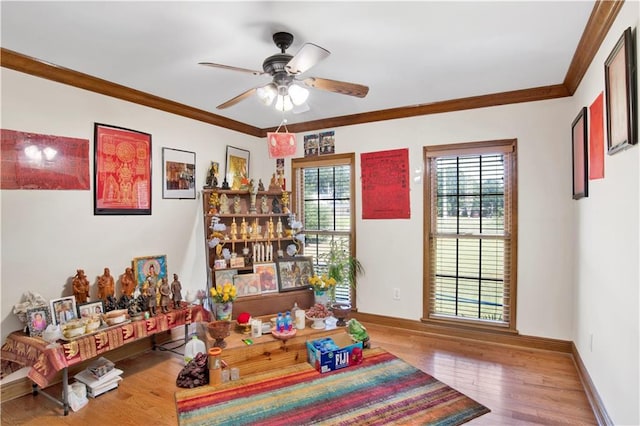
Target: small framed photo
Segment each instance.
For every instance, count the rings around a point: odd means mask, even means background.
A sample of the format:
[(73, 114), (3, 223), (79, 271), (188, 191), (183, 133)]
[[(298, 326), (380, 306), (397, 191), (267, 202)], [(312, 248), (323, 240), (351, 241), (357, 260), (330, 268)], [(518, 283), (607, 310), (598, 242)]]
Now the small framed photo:
[(163, 188), (162, 197), (165, 199), (196, 199), (195, 178), (195, 172), (196, 156), (195, 152), (186, 151), (168, 148), (162, 148), (163, 166)]
[(234, 280), (234, 276), (238, 275), (238, 269), (225, 269), (223, 270), (215, 270), (214, 272), (215, 285), (219, 285), (221, 286), (228, 282), (233, 284)]
[(249, 177), (249, 163), (250, 153), (248, 150), (227, 146), (226, 155), (226, 171), (225, 175), (228, 183), (232, 190), (239, 190), (243, 184), (248, 183)]
[(258, 274), (252, 273), (248, 273), (246, 274), (238, 274), (233, 277), (233, 283), (237, 290), (237, 296), (239, 297), (257, 295), (261, 294), (260, 285), (260, 278)]
[(258, 274), (260, 282), (261, 293), (267, 293), (278, 292), (278, 279), (277, 268), (275, 263), (263, 263), (259, 264), (254, 264), (253, 269), (254, 273)]
[(134, 271), (137, 284), (142, 289), (145, 283), (155, 286), (161, 279), (167, 278), (167, 259), (166, 255), (159, 255), (155, 256), (151, 256), (134, 258), (133, 261)]
[(572, 123), (572, 146), (573, 178), (573, 199), (576, 200), (588, 196), (588, 172), (587, 174), (588, 160), (587, 108), (583, 107), (578, 115)]
[(334, 154), (335, 152), (335, 131), (329, 131), (325, 132), (319, 134), (319, 155)]
[(51, 317), (52, 319), (51, 323), (55, 325), (61, 325), (67, 322), (78, 318), (75, 296), (69, 296), (50, 300)]
[(304, 135), (304, 157), (317, 156), (319, 153), (319, 135), (317, 134)]
[(283, 292), (311, 288), (308, 280), (313, 274), (313, 262), (311, 257), (292, 257), (290, 258), (286, 258), (278, 259), (277, 263), (277, 267), (279, 282), (279, 291)]
[(28, 308), (27, 312), (28, 328), (30, 336), (41, 336), (49, 324), (53, 324), (51, 314), (50, 308), (47, 306), (41, 306), (37, 307)]
[(151, 215), (151, 152), (151, 134), (104, 124), (94, 123), (94, 215)]
[(102, 300), (97, 300), (99, 301), (90, 302), (78, 305), (78, 318), (89, 318), (95, 315), (100, 315), (104, 313), (104, 305)]
[(607, 152), (611, 155), (629, 146), (637, 143), (638, 113), (636, 91), (636, 69), (632, 29), (628, 27), (623, 33), (605, 62), (605, 79), (607, 139)]

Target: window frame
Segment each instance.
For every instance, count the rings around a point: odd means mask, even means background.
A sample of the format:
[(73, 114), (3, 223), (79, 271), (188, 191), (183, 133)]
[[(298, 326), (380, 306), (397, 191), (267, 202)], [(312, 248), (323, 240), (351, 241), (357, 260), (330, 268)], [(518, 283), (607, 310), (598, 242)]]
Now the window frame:
[[(350, 226), (349, 231), (322, 231), (323, 234), (348, 235), (350, 242), (350, 248), (351, 256), (356, 257), (356, 226), (355, 213), (356, 203), (355, 180), (355, 153), (343, 153), (339, 154), (324, 155), (315, 157), (293, 158), (291, 164), (292, 188), (292, 209), (302, 221), (304, 217), (302, 194), (299, 187), (298, 178), (298, 172), (305, 168), (331, 167), (340, 166), (348, 166), (350, 171), (350, 181), (349, 185), (350, 197), (350, 216), (349, 220)], [(356, 301), (356, 288), (350, 287), (350, 303), (353, 311), (357, 310)], [(317, 261), (314, 257), (314, 268)]]
[[(424, 271), (423, 276), (423, 316), (421, 321), (428, 324), (450, 326), (462, 328), (489, 330), (505, 333), (517, 333), (517, 262), (518, 218), (517, 209), (518, 201), (517, 154), (517, 139), (496, 140), (428, 146), (423, 147), (424, 177), (423, 252)], [(432, 261), (431, 256), (432, 214), (432, 187), (431, 176), (432, 172), (431, 159), (441, 157), (498, 154), (500, 153), (508, 154), (505, 160), (505, 170), (508, 166), (508, 176), (510, 188), (510, 199), (508, 200), (511, 212), (511, 218), (505, 218), (505, 222), (510, 221), (511, 254), (508, 263), (510, 276), (508, 292), (511, 301), (508, 324), (493, 324), (488, 321), (477, 319), (432, 317), (430, 296), (432, 287), (431, 278)]]

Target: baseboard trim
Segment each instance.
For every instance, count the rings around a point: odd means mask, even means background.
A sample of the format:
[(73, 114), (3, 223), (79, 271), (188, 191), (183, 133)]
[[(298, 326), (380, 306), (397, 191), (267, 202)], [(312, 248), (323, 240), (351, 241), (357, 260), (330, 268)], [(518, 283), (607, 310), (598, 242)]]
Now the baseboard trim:
[(452, 337), (521, 347), (526, 348), (552, 351), (564, 353), (568, 354), (572, 354), (572, 342), (563, 340), (531, 336), (516, 334), (508, 334), (496, 332), (492, 332), (489, 330), (473, 330), (429, 324), (424, 323), (420, 321), (358, 312), (354, 312), (351, 316), (359, 321), (368, 322), (380, 325), (392, 327), (429, 334), (436, 336)]
[[(153, 348), (151, 337), (146, 337), (137, 341), (121, 347), (102, 355), (114, 362), (116, 362), (142, 353)], [(0, 389), (0, 403), (12, 400), (32, 393), (32, 381), (27, 377), (22, 377), (2, 385)], [(72, 383), (72, 379), (75, 374), (87, 367), (91, 360), (69, 367), (69, 382)], [(161, 344), (171, 340), (171, 336), (170, 332), (155, 334), (156, 340), (156, 344)], [(56, 377), (52, 380), (51, 385), (55, 385), (61, 383), (62, 379), (62, 374), (58, 373)]]
[(614, 423), (606, 410), (602, 400), (599, 395), (593, 382), (581, 358), (577, 348), (573, 342), (572, 344), (572, 353), (573, 359), (588, 400), (592, 408), (595, 417), (599, 425), (613, 426)]

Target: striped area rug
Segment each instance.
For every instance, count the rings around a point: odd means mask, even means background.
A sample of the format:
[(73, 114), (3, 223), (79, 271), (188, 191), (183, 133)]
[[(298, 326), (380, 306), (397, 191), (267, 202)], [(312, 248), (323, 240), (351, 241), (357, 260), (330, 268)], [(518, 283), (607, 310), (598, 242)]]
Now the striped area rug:
[(460, 425), (491, 410), (380, 348), (365, 351), (364, 363), (329, 373), (320, 374), (307, 363), (303, 363), (216, 386), (207, 386), (175, 392), (179, 424), (183, 426), (200, 425), (296, 425), (316, 424), (321, 425), (387, 425), (391, 424), (442, 425)]

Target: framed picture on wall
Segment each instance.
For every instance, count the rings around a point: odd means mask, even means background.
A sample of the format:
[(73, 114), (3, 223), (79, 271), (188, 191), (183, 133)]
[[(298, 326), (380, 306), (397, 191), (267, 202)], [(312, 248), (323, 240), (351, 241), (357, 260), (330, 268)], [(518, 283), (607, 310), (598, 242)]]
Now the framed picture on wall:
[(151, 134), (104, 124), (95, 123), (94, 128), (94, 215), (151, 215)]
[(588, 177), (587, 173), (588, 157), (587, 108), (583, 107), (578, 115), (572, 123), (572, 146), (573, 178), (573, 199), (576, 200), (588, 196)]
[(165, 199), (196, 199), (195, 178), (195, 172), (196, 156), (195, 152), (186, 151), (168, 148), (163, 148), (162, 152), (163, 162), (163, 190), (162, 197)]
[(637, 143), (637, 122), (638, 116), (636, 90), (637, 83), (636, 79), (634, 47), (632, 30), (629, 26), (623, 33), (605, 62), (605, 86), (607, 121), (607, 154), (613, 154), (629, 146)]
[(248, 184), (249, 176), (249, 164), (250, 152), (246, 150), (229, 146), (227, 146), (226, 157), (226, 179), (232, 190), (239, 190), (243, 184)]

